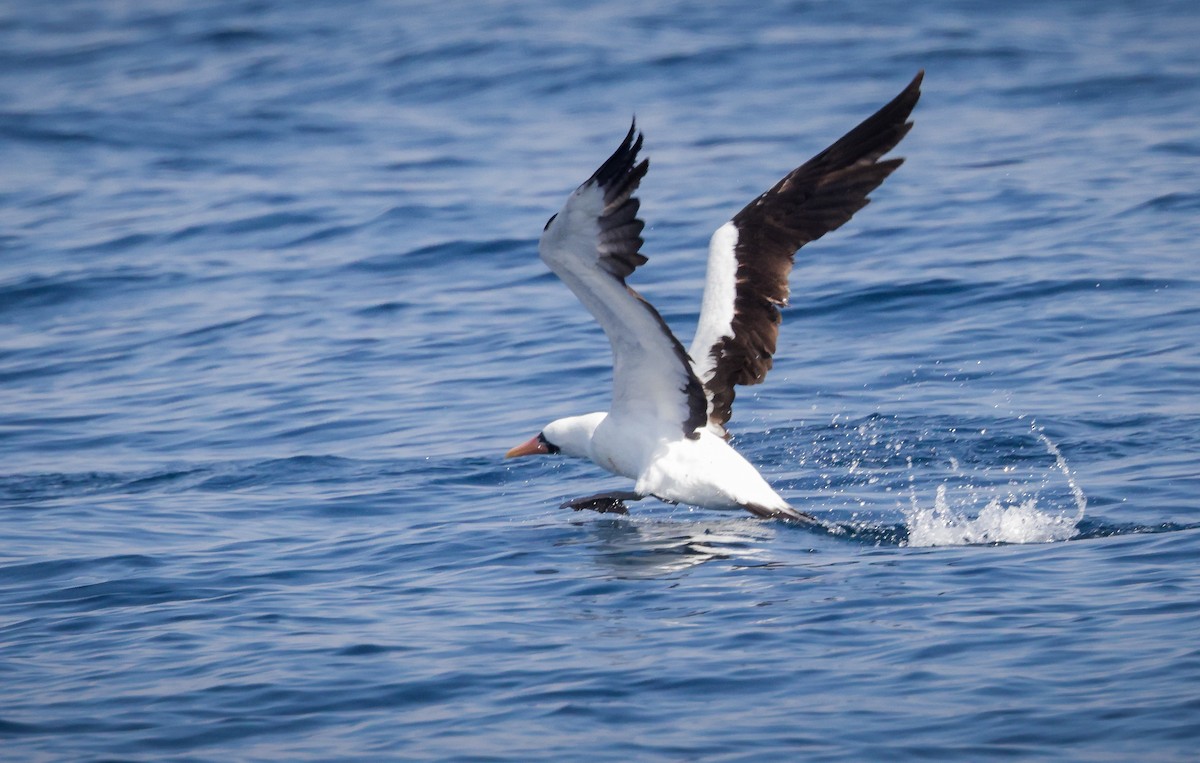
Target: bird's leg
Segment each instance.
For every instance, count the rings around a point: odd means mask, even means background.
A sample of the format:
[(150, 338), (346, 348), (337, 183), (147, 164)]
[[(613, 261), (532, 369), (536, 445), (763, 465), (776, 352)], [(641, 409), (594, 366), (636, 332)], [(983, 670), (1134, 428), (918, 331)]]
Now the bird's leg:
[(576, 511), (587, 510), (592, 510), (603, 513), (628, 514), (628, 510), (624, 504), (623, 500), (640, 500), (645, 496), (632, 491), (613, 491), (564, 502), (559, 508), (570, 508)]

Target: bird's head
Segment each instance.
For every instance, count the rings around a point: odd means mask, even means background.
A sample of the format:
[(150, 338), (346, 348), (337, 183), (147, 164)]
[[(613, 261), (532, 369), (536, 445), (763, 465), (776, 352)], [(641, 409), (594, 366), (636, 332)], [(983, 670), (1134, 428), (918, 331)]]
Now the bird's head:
[(590, 443), (596, 428), (605, 417), (605, 413), (594, 413), (585, 415), (564, 418), (553, 421), (531, 439), (507, 452), (506, 458), (543, 454), (555, 455), (561, 453), (568, 456), (586, 458), (590, 457)]
[(560, 447), (550, 442), (545, 436), (544, 432), (539, 432), (537, 435), (524, 443), (509, 450), (505, 455), (506, 458), (513, 458), (517, 457), (541, 454), (557, 454), (561, 452)]

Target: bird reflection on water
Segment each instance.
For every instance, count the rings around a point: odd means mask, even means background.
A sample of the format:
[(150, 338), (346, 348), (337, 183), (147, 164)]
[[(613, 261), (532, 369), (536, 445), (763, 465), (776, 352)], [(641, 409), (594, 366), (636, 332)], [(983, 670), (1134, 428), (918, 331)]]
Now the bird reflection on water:
[(585, 541), (595, 549), (597, 563), (617, 578), (651, 578), (674, 574), (713, 560), (737, 559), (737, 566), (766, 566), (772, 564), (769, 554), (773, 548), (770, 542), (778, 533), (790, 531), (786, 526), (762, 522), (751, 517), (721, 518), (682, 523), (677, 517), (659, 519), (643, 517), (635, 519), (579, 519), (576, 524), (588, 529), (589, 534)]

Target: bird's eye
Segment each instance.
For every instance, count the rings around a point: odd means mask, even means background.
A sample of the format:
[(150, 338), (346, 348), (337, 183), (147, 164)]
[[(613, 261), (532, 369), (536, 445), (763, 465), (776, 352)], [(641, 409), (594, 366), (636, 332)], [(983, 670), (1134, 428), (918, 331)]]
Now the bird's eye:
[(543, 230), (545, 231), (549, 229), (550, 226), (557, 217), (557, 213), (549, 218), (546, 223)]
[(561, 451), (560, 447), (552, 443), (545, 437), (544, 433), (539, 433), (538, 438), (541, 443), (546, 447), (549, 454), (552, 455), (558, 455)]

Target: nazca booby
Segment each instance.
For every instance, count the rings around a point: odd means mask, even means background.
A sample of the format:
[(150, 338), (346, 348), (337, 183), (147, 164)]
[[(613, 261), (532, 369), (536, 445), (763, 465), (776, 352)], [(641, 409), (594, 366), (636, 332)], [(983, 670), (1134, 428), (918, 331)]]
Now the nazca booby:
[(637, 157), (644, 140), (634, 123), (620, 146), (547, 222), (539, 244), (539, 256), (595, 317), (610, 341), (614, 361), (611, 410), (557, 419), (528, 441), (506, 452), (507, 457), (557, 453), (589, 459), (606, 470), (636, 481), (633, 490), (603, 493), (563, 503), (563, 507), (627, 514), (623, 501), (653, 496), (665, 501), (718, 509), (744, 509), (759, 517), (811, 521), (813, 516), (791, 507), (729, 443), (727, 430), (736, 385), (760, 384), (771, 367), (794, 256), (800, 247), (843, 225), (869, 201), (868, 195), (904, 161), (899, 158), (881, 160), (911, 129), (910, 115), (920, 95), (921, 71), (895, 99), (760, 195), (712, 234), (697, 331), (687, 351), (652, 305), (626, 284), (626, 278), (648, 259), (640, 253), (643, 226), (635, 192), (650, 163)]

